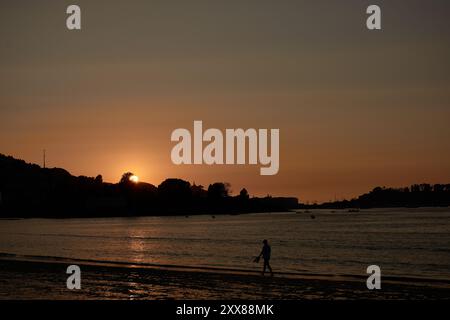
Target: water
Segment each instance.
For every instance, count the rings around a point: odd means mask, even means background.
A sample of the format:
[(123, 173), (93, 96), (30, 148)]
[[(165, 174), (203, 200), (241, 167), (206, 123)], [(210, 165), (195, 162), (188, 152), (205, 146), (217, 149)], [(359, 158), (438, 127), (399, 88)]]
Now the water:
[(311, 219), (310, 213), (277, 213), (230, 216), (215, 216), (166, 217), (76, 219), (59, 220), (55, 219), (0, 220), (0, 253), (135, 263), (145, 263), (184, 266), (234, 268), (254, 271), (262, 266), (251, 262), (260, 251), (262, 239), (267, 238), (272, 246), (272, 266), (275, 271), (313, 274), (340, 275), (365, 275), (367, 266), (375, 264), (380, 266), (384, 275), (450, 280), (450, 208), (429, 208), (425, 209), (389, 209), (363, 210), (357, 213), (323, 210), (313, 212), (317, 219)]

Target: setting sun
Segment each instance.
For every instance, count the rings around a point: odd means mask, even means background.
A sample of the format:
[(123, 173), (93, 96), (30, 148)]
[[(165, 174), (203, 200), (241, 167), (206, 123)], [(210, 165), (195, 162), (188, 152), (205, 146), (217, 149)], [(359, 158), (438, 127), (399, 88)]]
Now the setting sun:
[(139, 177), (135, 175), (131, 175), (133, 176), (130, 176), (129, 180), (135, 183), (138, 183), (139, 181)]

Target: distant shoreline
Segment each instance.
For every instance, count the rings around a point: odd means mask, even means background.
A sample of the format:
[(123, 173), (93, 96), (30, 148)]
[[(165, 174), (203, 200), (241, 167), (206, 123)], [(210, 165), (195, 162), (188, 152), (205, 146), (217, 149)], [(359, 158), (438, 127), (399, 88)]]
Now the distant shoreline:
[(199, 185), (177, 178), (167, 178), (157, 186), (149, 183), (139, 181), (131, 172), (124, 173), (118, 183), (105, 183), (101, 175), (94, 177), (74, 176), (62, 168), (41, 168), (40, 166), (0, 154), (0, 217), (16, 218), (34, 218), (38, 217), (55, 218), (110, 217), (143, 216), (176, 216), (206, 214), (217, 215), (232, 215), (262, 212), (283, 212), (302, 209), (324, 209), (337, 210), (344, 209), (355, 210), (373, 208), (383, 208), (406, 207), (414, 208), (425, 207), (450, 207), (450, 184), (415, 184), (408, 187), (398, 188), (375, 187), (373, 190), (354, 199), (314, 204), (301, 203), (297, 197), (282, 196), (276, 197), (268, 195), (264, 197), (251, 196), (248, 191), (243, 187), (237, 195), (232, 195), (230, 183), (224, 182), (213, 182), (207, 186)]
[(212, 219), (216, 216), (232, 216), (263, 213), (284, 213), (289, 212), (293, 213), (298, 212), (294, 209), (281, 209), (279, 210), (272, 210), (262, 211), (264, 210), (239, 212), (234, 211), (232, 212), (193, 212), (187, 211), (180, 213), (164, 213), (166, 212), (147, 214), (123, 213), (115, 213), (110, 215), (102, 213), (97, 214), (90, 212), (90, 215), (80, 214), (66, 214), (62, 215), (44, 214), (38, 214), (30, 215), (29, 213), (21, 215), (16, 213), (10, 216), (4, 213), (2, 215), (0, 210), (0, 220), (11, 220), (34, 219), (78, 219), (101, 218), (128, 218), (151, 217), (185, 217), (187, 218), (195, 216), (210, 216)]
[(432, 206), (434, 205), (412, 206), (389, 206), (367, 207), (356, 207), (350, 206), (344, 207), (334, 206), (330, 206), (316, 205), (318, 206), (310, 205), (305, 205), (307, 206), (302, 206), (301, 205), (299, 209), (296, 210), (328, 210), (346, 210), (352, 212), (358, 211), (359, 210), (382, 209), (415, 209), (438, 208), (450, 208), (450, 205), (438, 205)]
[(126, 214), (104, 215), (96, 215), (94, 214), (89, 216), (83, 215), (69, 215), (59, 216), (45, 215), (23, 216), (18, 215), (9, 217), (7, 216), (0, 217), (0, 221), (5, 220), (43, 219), (55, 219), (59, 220), (70, 219), (86, 219), (93, 218), (91, 219), (104, 218), (128, 218), (151, 217), (184, 217), (188, 218), (196, 216), (209, 216), (213, 219), (217, 216), (232, 216), (270, 213), (279, 214), (283, 213), (306, 214), (315, 211), (325, 211), (330, 210), (332, 214), (334, 211), (338, 211), (334, 213), (357, 213), (361, 211), (367, 212), (369, 210), (377, 210), (384, 209), (388, 210), (397, 209), (440, 209), (449, 208), (450, 206), (432, 206), (410, 207), (402, 207), (379, 207), (363, 208), (355, 210), (355, 208), (337, 208), (329, 207), (325, 208), (319, 207), (304, 207), (297, 209), (281, 210), (277, 211), (273, 210), (269, 211), (242, 212), (224, 213), (207, 213), (203, 212), (191, 213), (167, 214), (163, 213), (159, 214), (139, 215)]

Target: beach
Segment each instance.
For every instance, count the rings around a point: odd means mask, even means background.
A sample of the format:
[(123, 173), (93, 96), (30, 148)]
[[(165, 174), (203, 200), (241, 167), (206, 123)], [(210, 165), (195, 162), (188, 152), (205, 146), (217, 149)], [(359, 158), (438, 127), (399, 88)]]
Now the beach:
[[(65, 261), (56, 259), (46, 260), (36, 258), (4, 257), (0, 260), (0, 299), (17, 300), (40, 299), (59, 300), (184, 300), (232, 300), (236, 299), (267, 300), (397, 300), (450, 299), (450, 283), (435, 281), (418, 281), (395, 279), (383, 281), (381, 290), (367, 290), (365, 277), (315, 276), (309, 275), (292, 277), (284, 275), (265, 276), (255, 273), (222, 270), (180, 269), (168, 267), (126, 265), (77, 261)], [(81, 290), (69, 290), (66, 286), (67, 277), (66, 270), (70, 263), (77, 263), (81, 270)]]
[[(363, 210), (355, 213), (314, 210), (315, 219), (304, 213), (265, 213), (234, 216), (149, 217), (133, 218), (43, 219), (0, 220), (0, 299), (7, 299), (201, 299), (312, 300), (319, 299), (448, 299), (450, 295), (449, 254), (450, 211), (446, 209), (393, 209)], [(271, 265), (275, 273), (275, 277), (261, 276), (262, 262), (254, 263), (254, 258), (261, 252), (262, 241), (268, 238), (272, 249)], [(67, 275), (66, 270), (69, 265), (78, 265), (81, 269), (81, 290), (67, 290), (66, 285)], [(367, 290), (367, 268), (370, 264), (381, 267), (381, 290)]]

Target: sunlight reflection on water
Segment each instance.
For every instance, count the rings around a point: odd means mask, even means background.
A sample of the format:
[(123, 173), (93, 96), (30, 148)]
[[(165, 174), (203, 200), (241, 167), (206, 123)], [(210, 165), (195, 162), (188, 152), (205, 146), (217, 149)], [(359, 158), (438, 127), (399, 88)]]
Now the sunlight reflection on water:
[(381, 265), (384, 274), (450, 279), (450, 208), (436, 208), (432, 209), (382, 209), (362, 211), (358, 213), (319, 211), (314, 212), (316, 219), (311, 219), (308, 213), (282, 213), (229, 216), (216, 216), (216, 220), (209, 216), (118, 218), (58, 220), (54, 219), (0, 220), (0, 253), (4, 253), (139, 263), (167, 264), (171, 265), (220, 267), (253, 270), (259, 270), (260, 266), (252, 263), (253, 257), (259, 254), (262, 239), (269, 238), (273, 253), (272, 265), (276, 271), (331, 274), (365, 274), (366, 267), (371, 264)]

